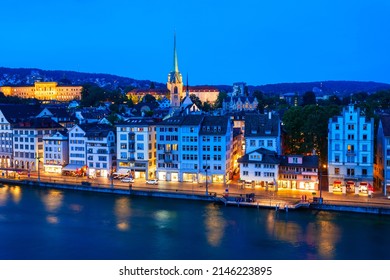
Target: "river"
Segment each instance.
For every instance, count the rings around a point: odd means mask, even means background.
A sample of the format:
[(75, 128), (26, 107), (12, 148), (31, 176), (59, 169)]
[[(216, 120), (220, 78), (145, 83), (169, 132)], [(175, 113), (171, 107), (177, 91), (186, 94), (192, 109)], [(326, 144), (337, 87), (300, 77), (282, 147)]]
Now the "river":
[(263, 209), (228, 207), (211, 203), (194, 201), (137, 197), (52, 189), (36, 189), (29, 187), (3, 185), (0, 189), (0, 259), (5, 260), (118, 260), (127, 259), (150, 260), (200, 260), (204, 259), (233, 260), (257, 259), (264, 260), (306, 260), (310, 259), (331, 260), (359, 259), (363, 260), (390, 259), (390, 217), (377, 215), (304, 210), (297, 210), (288, 212)]

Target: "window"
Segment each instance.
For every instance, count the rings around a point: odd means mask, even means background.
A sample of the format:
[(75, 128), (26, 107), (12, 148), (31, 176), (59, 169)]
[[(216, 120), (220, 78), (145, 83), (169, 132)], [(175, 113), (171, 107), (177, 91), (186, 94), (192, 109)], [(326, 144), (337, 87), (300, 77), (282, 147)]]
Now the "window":
[(256, 141), (254, 140), (250, 140), (250, 146), (252, 147), (256, 146)]
[(339, 163), (340, 161), (340, 155), (335, 155), (335, 162)]
[(248, 175), (248, 171), (243, 171), (243, 175)]
[(335, 139), (338, 140), (340, 139), (340, 134), (336, 133), (338, 134), (335, 134)]
[(143, 160), (144, 158), (144, 154), (142, 153), (137, 153), (137, 159)]
[(137, 150), (144, 150), (144, 144), (142, 143), (137, 143)]
[(264, 147), (264, 140), (259, 140), (259, 145), (260, 147)]
[(350, 163), (354, 163), (355, 161), (355, 157), (353, 156), (347, 156), (347, 162)]
[(354, 134), (348, 134), (348, 140), (354, 140)]
[(244, 167), (248, 167), (248, 163), (244, 163), (243, 166)]
[(367, 124), (363, 124), (363, 130), (367, 130)]
[(367, 160), (367, 156), (363, 156), (362, 159), (362, 163), (367, 163), (368, 159)]
[(127, 135), (125, 134), (120, 134), (120, 140), (127, 140)]
[(260, 175), (261, 177), (261, 172), (259, 172), (255, 171), (255, 176), (259, 177)]
[(340, 168), (334, 168), (334, 171), (335, 175), (339, 175), (340, 173)]
[(336, 130), (339, 130), (340, 127), (339, 124), (336, 124), (335, 127)]
[(144, 139), (144, 135), (142, 134), (137, 134), (137, 140), (139, 141), (143, 141)]
[(354, 152), (354, 145), (347, 145), (347, 151), (350, 152)]
[(362, 175), (367, 175), (368, 174), (367, 169), (362, 169)]
[(367, 140), (368, 137), (367, 134), (363, 134), (363, 140)]
[(367, 144), (363, 144), (362, 147), (362, 151), (367, 151), (368, 149), (368, 145)]
[(347, 171), (347, 175), (350, 176), (355, 176), (355, 170), (353, 169), (348, 168)]
[(273, 145), (273, 140), (267, 140), (267, 147), (272, 147)]
[(121, 149), (127, 149), (127, 144), (125, 143), (121, 143), (120, 146)]

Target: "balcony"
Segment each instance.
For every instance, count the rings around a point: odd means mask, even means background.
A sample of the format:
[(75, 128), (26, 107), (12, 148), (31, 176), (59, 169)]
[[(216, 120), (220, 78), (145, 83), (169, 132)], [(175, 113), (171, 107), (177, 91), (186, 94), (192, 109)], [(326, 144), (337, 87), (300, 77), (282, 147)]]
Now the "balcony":
[(166, 163), (172, 163), (172, 159), (170, 158), (165, 158), (164, 161)]

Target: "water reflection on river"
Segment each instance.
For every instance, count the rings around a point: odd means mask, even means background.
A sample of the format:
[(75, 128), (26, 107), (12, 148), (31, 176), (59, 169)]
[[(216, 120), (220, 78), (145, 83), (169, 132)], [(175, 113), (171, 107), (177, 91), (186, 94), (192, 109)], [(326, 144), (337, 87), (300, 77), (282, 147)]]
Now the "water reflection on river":
[(208, 203), (166, 199), (155, 199), (69, 191), (37, 189), (14, 186), (2, 186), (0, 190), (0, 259), (299, 259), (389, 259), (390, 254), (386, 245), (390, 230), (390, 218), (386, 216), (364, 215), (330, 212), (304, 211), (276, 212), (272, 210), (228, 207)]

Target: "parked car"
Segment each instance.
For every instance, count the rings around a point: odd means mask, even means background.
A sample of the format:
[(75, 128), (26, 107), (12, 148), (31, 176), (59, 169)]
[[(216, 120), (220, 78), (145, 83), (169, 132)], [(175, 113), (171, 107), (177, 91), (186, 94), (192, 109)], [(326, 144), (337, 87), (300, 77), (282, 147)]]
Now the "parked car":
[(158, 184), (158, 180), (156, 179), (148, 179), (150, 180), (146, 180), (147, 185), (148, 184), (157, 185)]
[(134, 179), (130, 177), (125, 177), (121, 179), (121, 182), (128, 183), (134, 183)]

